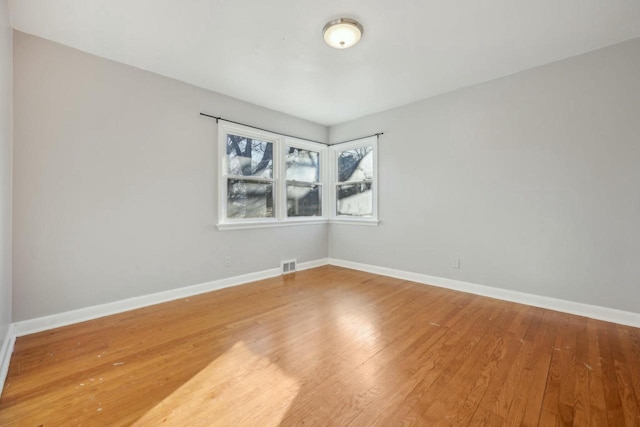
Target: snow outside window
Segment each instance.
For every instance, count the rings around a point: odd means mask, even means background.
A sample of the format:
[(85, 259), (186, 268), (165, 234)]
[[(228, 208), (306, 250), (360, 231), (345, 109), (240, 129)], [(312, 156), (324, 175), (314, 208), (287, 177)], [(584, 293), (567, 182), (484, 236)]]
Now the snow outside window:
[(348, 222), (377, 223), (377, 137), (370, 137), (349, 143), (337, 145), (333, 148), (335, 161), (334, 166), (334, 189), (332, 222)]

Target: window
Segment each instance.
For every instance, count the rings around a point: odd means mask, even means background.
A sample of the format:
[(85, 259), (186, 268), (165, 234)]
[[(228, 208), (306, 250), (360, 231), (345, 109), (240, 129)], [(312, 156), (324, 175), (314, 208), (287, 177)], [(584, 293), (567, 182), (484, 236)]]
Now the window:
[(286, 173), (287, 217), (297, 217), (322, 216), (322, 190), (321, 175), (320, 152), (302, 148), (292, 145), (286, 147), (285, 161)]
[(349, 143), (337, 145), (331, 148), (334, 154), (334, 181), (332, 222), (347, 222), (377, 224), (377, 137), (370, 137)]
[(218, 228), (223, 229), (272, 226), (314, 222), (326, 222), (323, 196), (324, 162), (327, 150), (324, 145), (252, 129), (244, 126), (219, 123), (220, 172), (219, 177), (219, 213)]
[(274, 142), (257, 139), (242, 135), (226, 133), (226, 176), (227, 218), (232, 219), (261, 218), (274, 218), (274, 186), (276, 182), (274, 178), (273, 151)]
[(327, 148), (324, 144), (288, 137), (235, 124), (219, 122), (219, 166), (218, 229), (232, 229), (332, 222), (371, 225), (377, 224), (377, 137), (371, 137)]

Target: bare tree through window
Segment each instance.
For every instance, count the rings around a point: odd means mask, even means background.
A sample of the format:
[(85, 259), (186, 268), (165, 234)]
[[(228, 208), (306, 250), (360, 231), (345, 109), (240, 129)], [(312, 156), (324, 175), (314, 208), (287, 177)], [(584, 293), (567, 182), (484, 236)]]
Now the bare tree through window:
[(227, 218), (267, 218), (274, 217), (273, 188), (273, 182), (256, 179), (245, 179), (241, 177), (252, 177), (272, 180), (273, 176), (273, 143), (231, 134), (227, 134), (227, 156), (228, 174), (236, 178), (227, 180)]

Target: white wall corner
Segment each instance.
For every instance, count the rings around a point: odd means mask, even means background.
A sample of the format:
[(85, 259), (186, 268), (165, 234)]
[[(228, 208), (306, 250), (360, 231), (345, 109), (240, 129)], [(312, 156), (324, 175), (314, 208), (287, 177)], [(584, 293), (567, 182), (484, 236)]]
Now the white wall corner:
[(0, 396), (1, 396), (7, 376), (9, 368), (12, 353), (14, 348), (16, 337), (15, 330), (13, 325), (9, 325), (9, 328), (0, 348)]
[(330, 258), (328, 264), (410, 281), (493, 298), (562, 312), (634, 327), (640, 327), (640, 313), (635, 313), (599, 306), (592, 305), (510, 290), (451, 279), (360, 263), (345, 260)]

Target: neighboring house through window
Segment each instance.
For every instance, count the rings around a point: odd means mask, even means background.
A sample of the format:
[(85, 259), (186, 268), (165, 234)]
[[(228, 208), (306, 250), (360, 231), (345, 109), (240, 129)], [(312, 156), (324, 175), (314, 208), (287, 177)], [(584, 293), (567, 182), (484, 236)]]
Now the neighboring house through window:
[(349, 222), (369, 224), (378, 222), (377, 207), (377, 137), (374, 136), (343, 144), (339, 144), (331, 147), (334, 154), (334, 185), (333, 209), (331, 218), (333, 222)]

